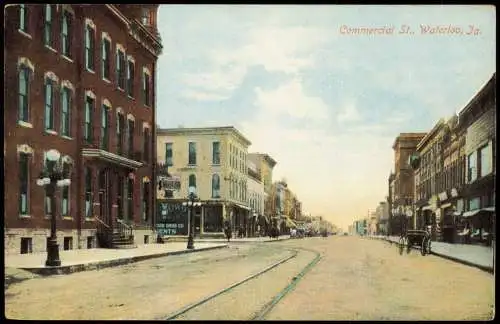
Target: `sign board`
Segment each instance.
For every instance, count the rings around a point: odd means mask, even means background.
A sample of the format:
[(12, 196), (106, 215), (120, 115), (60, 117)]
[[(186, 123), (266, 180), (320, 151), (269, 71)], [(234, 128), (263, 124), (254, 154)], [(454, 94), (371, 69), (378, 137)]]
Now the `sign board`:
[(181, 203), (183, 202), (175, 202), (159, 201), (157, 207), (156, 230), (161, 235), (187, 235), (188, 225), (188, 208)]
[(160, 177), (160, 180), (162, 184), (162, 188), (168, 190), (180, 190), (181, 186), (181, 181), (180, 177), (176, 176), (172, 176), (170, 177)]

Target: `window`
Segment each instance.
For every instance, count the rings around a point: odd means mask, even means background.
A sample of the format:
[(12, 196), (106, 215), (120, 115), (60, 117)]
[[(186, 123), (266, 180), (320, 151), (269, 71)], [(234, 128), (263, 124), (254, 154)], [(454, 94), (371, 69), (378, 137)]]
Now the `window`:
[(219, 165), (220, 163), (220, 142), (213, 142), (212, 145), (213, 156), (212, 157), (212, 164)]
[[(45, 214), (46, 216), (50, 216), (52, 215), (52, 211), (51, 204), (52, 203), (51, 198), (49, 195), (48, 197), (45, 190), (44, 203)], [(44, 152), (44, 156), (43, 159), (44, 163), (43, 167), (45, 168), (47, 164), (48, 161), (46, 156), (46, 152)]]
[(47, 78), (46, 77), (45, 84), (45, 129), (48, 130), (54, 130), (54, 100), (53, 96), (54, 92), (54, 88), (53, 81)]
[(61, 134), (64, 136), (70, 137), (71, 136), (70, 132), (71, 120), (70, 122), (71, 114), (71, 91), (68, 87), (63, 87), (62, 89), (61, 104)]
[(29, 122), (29, 97), (30, 87), (29, 83), (30, 71), (26, 66), (22, 66), (19, 71), (19, 90), (18, 88), (19, 94), (19, 121)]
[(32, 238), (22, 237), (21, 240), (21, 249), (20, 253), (23, 254), (33, 253), (32, 252)]
[(20, 187), (19, 206), (19, 213), (22, 215), (29, 215), (29, 186), (30, 173), (29, 162), (29, 155), (24, 153), (20, 153), (19, 158), (19, 168), (18, 170)]
[(167, 166), (173, 166), (173, 143), (166, 143), (165, 146), (165, 152), (166, 162)]
[(127, 147), (129, 156), (131, 156), (133, 153), (134, 147), (133, 143), (134, 139), (134, 121), (129, 119), (128, 122), (128, 130)]
[[(188, 191), (190, 187), (192, 187), (196, 188), (196, 176), (193, 174), (192, 173), (189, 177), (188, 186)], [(189, 194), (189, 191), (188, 192)]]
[(479, 149), (480, 169), (480, 177), (484, 177), (492, 172), (492, 166), (491, 149), (490, 151), (491, 146), (487, 145)]
[(92, 118), (94, 106), (94, 99), (91, 97), (87, 96), (85, 102), (85, 106), (84, 127), (84, 138), (87, 143), (91, 143), (93, 138), (93, 134)]
[(71, 35), (72, 37), (71, 28), (71, 19), (72, 17), (70, 13), (66, 11), (64, 11), (62, 15), (61, 36), (61, 45), (62, 49), (61, 50), (63, 55), (69, 58), (71, 58), (72, 57), (71, 52)]
[(88, 166), (87, 168), (86, 166), (84, 175), (85, 183), (85, 217), (88, 218), (92, 218), (92, 171)]
[(71, 237), (64, 237), (63, 242), (63, 246), (64, 250), (72, 250), (73, 248), (73, 238)]
[(150, 205), (149, 183), (143, 183), (143, 204), (142, 208), (143, 212), (143, 219), (144, 221), (148, 221), (149, 217), (149, 212), (150, 210), (149, 205)]
[(127, 195), (127, 204), (128, 218), (129, 220), (133, 220), (134, 216), (133, 203), (133, 179), (128, 178)]
[(101, 126), (101, 149), (108, 150), (109, 148), (109, 109), (111, 109), (104, 104), (102, 105)]
[(478, 197), (476, 197), (469, 200), (469, 210), (475, 210), (480, 208), (480, 198)]
[(467, 175), (468, 181), (469, 183), (475, 181), (477, 177), (477, 161), (476, 152), (472, 152), (468, 157), (468, 177)]
[(102, 44), (102, 67), (101, 71), (103, 79), (110, 80), (110, 59), (111, 43), (108, 39), (104, 38), (103, 37)]
[(53, 47), (52, 45), (53, 41), (52, 32), (52, 5), (46, 3), (45, 7), (45, 11), (44, 30), (44, 43), (46, 46)]
[(123, 51), (119, 50), (117, 51), (116, 72), (117, 72), (118, 88), (125, 90), (125, 55)]
[(121, 155), (123, 152), (123, 144), (124, 130), (125, 126), (124, 115), (120, 113), (117, 116), (117, 125), (116, 127), (117, 131), (116, 136), (117, 134), (117, 153)]
[(144, 130), (143, 139), (143, 146), (144, 153), (143, 151), (144, 156), (144, 160), (145, 162), (149, 162), (150, 158), (150, 154), (149, 150), (150, 146), (150, 139), (149, 128), (145, 128)]
[(144, 71), (143, 76), (143, 93), (144, 105), (147, 106), (151, 106), (151, 102), (150, 83), (150, 77), (148, 73)]
[(135, 66), (133, 61), (129, 59), (128, 61), (127, 68), (127, 93), (129, 97), (133, 98), (134, 96), (134, 85), (135, 75), (134, 77), (135, 71)]
[(142, 12), (141, 21), (143, 25), (148, 26), (152, 24), (152, 19), (151, 12), (149, 9), (143, 8)]
[[(61, 214), (64, 217), (68, 217), (70, 213), (70, 199), (69, 190), (70, 190), (69, 186), (65, 186), (61, 188), (61, 201), (62, 205)], [(69, 174), (69, 165), (65, 163), (63, 166), (64, 171), (62, 172), (65, 174)]]
[(19, 22), (19, 30), (24, 31), (22, 32), (28, 33), (28, 10), (26, 6), (27, 5), (21, 4), (19, 6), (19, 15), (20, 13)]
[(218, 174), (213, 174), (212, 179), (212, 198), (220, 198), (220, 178)]
[(95, 50), (95, 31), (93, 27), (91, 25), (87, 24), (85, 30), (85, 62), (87, 70), (94, 71), (95, 67), (94, 48)]
[(189, 142), (189, 149), (188, 164), (191, 165), (196, 165), (196, 143), (192, 142)]

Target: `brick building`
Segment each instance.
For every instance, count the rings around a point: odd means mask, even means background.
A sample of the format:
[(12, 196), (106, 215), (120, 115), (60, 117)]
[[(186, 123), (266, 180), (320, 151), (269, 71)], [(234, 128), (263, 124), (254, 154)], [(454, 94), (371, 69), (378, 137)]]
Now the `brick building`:
[(439, 180), (443, 170), (443, 138), (445, 126), (446, 125), (444, 119), (440, 119), (421, 141), (418, 143), (416, 152), (420, 161), (419, 166), (415, 171), (415, 209), (416, 213), (415, 226), (418, 229), (422, 229), (427, 225), (432, 225), (432, 233), (434, 239), (441, 240), (441, 211), (439, 207), (439, 199), (438, 195), (444, 190), (443, 183)]
[(462, 215), (469, 223), (472, 230), (471, 241), (482, 242), (489, 244), (494, 237), (495, 205), (495, 189), (496, 161), (495, 157), (496, 133), (496, 127), (495, 123), (496, 117), (496, 72), (487, 83), (458, 115), (459, 121), (466, 127), (465, 144), (466, 168), (464, 189), (462, 194), (465, 202), (465, 211)]
[(36, 186), (36, 180), (43, 168), (46, 150), (56, 149), (74, 162), (69, 190), (57, 190), (58, 244), (66, 249), (112, 246), (110, 230), (117, 227), (117, 220), (121, 218), (121, 228), (134, 229), (135, 244), (147, 241), (152, 229), (154, 192), (151, 188), (154, 183), (155, 127), (155, 84), (156, 62), (162, 48), (156, 25), (157, 5), (85, 5), (28, 4), (8, 6), (5, 11), (4, 127), (5, 195), (5, 252), (12, 253), (45, 251), (50, 224), (51, 210), (43, 189)]
[(408, 226), (413, 227), (414, 223), (412, 219), (408, 220), (404, 217), (408, 216), (413, 219), (414, 213), (412, 210), (414, 191), (414, 173), (412, 168), (409, 163), (410, 156), (416, 152), (417, 145), (427, 133), (401, 133), (396, 138), (393, 147), (395, 158), (395, 168), (393, 180), (394, 191), (391, 198), (392, 214), (390, 227), (393, 234), (398, 234), (403, 225), (402, 221), (405, 220)]
[(465, 135), (466, 129), (463, 123), (459, 122), (458, 116), (454, 115), (444, 125), (442, 141), (442, 149), (443, 169), (438, 179), (441, 183), (441, 192), (438, 194), (440, 207), (440, 211), (442, 218), (442, 235), (443, 241), (452, 243), (456, 241), (457, 235), (458, 216), (464, 211), (464, 201), (462, 195), (465, 182)]

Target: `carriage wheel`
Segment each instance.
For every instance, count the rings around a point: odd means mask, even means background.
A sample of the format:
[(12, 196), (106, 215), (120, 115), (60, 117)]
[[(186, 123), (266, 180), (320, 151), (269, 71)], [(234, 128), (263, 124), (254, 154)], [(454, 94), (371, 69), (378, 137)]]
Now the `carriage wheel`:
[(408, 237), (407, 242), (406, 249), (407, 249), (406, 251), (408, 255), (410, 253), (413, 242), (414, 241), (411, 241)]
[(425, 256), (427, 252), (427, 239), (425, 238), (422, 239), (421, 248), (421, 252), (422, 256)]
[(426, 249), (427, 254), (430, 254), (431, 252), (431, 241), (430, 237), (427, 241), (427, 251)]
[(404, 250), (405, 244), (407, 244), (407, 243), (404, 237), (400, 237), (398, 244), (399, 251), (400, 255), (402, 255)]

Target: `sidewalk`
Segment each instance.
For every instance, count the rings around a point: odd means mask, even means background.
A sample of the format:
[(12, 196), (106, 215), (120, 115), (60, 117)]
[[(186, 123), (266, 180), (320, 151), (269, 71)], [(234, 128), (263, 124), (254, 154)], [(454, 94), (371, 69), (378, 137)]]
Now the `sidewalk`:
[[(237, 243), (258, 242), (272, 242), (285, 240), (290, 239), (290, 235), (283, 235), (276, 238), (269, 238), (268, 236), (264, 237), (239, 238), (231, 238), (230, 243)], [(218, 239), (214, 238), (207, 238), (205, 239), (196, 239), (196, 242), (211, 243), (220, 243), (224, 242), (227, 243), (227, 239), (223, 238)]]
[(163, 244), (156, 244), (140, 245), (136, 248), (132, 249), (78, 249), (59, 252), (61, 262), (61, 266), (57, 267), (45, 267), (45, 261), (47, 256), (47, 252), (28, 254), (5, 255), (4, 268), (16, 268), (30, 271), (39, 274), (47, 275), (54, 274), (64, 274), (121, 265), (153, 258), (179, 254), (197, 252), (227, 247), (226, 243), (221, 241), (216, 243), (203, 242), (195, 241), (195, 249), (187, 251), (185, 242), (174, 242)]
[[(494, 272), (494, 248), (492, 247), (466, 244), (453, 244), (449, 243), (432, 241), (431, 246), (431, 254), (433, 254), (447, 259), (465, 264), (471, 266), (473, 266), (492, 273)], [(382, 239), (394, 243), (398, 243), (399, 237), (397, 236), (374, 236), (371, 238)]]

